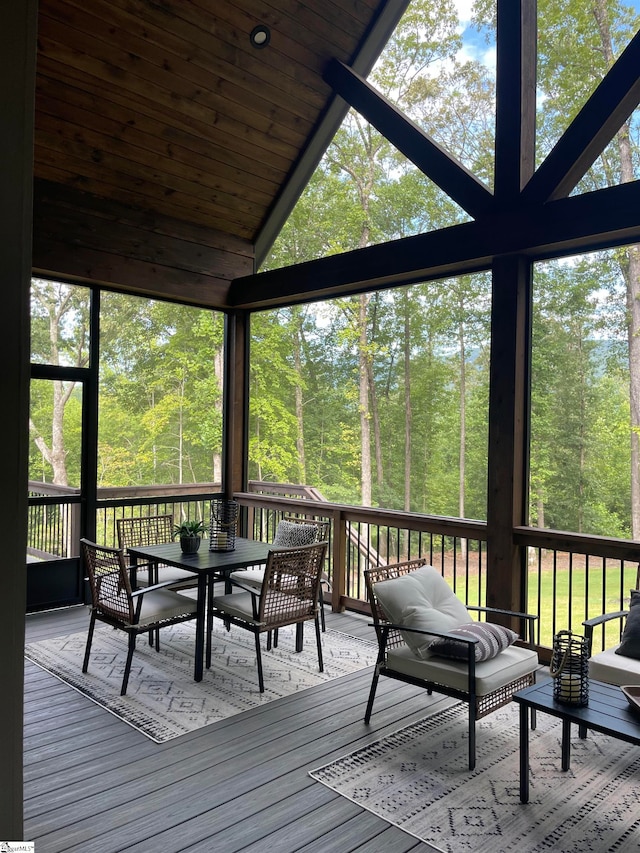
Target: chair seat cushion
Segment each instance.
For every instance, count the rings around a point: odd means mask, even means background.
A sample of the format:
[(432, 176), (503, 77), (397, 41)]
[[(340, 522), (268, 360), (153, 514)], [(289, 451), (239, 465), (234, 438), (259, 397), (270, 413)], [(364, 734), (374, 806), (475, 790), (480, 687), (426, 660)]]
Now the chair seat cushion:
[[(158, 571), (158, 582), (163, 583), (171, 581), (175, 582), (176, 586), (181, 586), (188, 587), (197, 585), (197, 577), (194, 573), (171, 566), (159, 566)], [(136, 571), (136, 582), (139, 587), (145, 587), (149, 586), (149, 571), (146, 569)]]
[(231, 572), (229, 576), (231, 581), (245, 587), (249, 587), (260, 592), (265, 574), (265, 566), (261, 567), (241, 570)]
[(140, 619), (137, 625), (142, 626), (162, 620), (170, 619), (183, 615), (196, 613), (196, 602), (191, 599), (168, 590), (162, 589), (151, 591), (143, 595)]
[[(451, 659), (432, 656), (425, 660), (417, 658), (409, 647), (401, 646), (389, 651), (387, 655), (387, 666), (394, 671), (463, 691), (468, 691), (468, 669), (466, 663)], [(476, 695), (481, 696), (486, 695), (538, 669), (538, 657), (536, 652), (522, 647), (510, 646), (494, 658), (480, 662), (475, 666), (476, 678)]]
[[(425, 631), (447, 632), (471, 621), (471, 617), (465, 606), (457, 597), (449, 585), (436, 569), (431, 566), (423, 566), (405, 575), (379, 582), (374, 585), (375, 594), (387, 618), (391, 623)], [(418, 655), (425, 655), (436, 637), (405, 631), (403, 637), (408, 646)]]
[[(488, 660), (494, 657), (514, 643), (518, 638), (518, 634), (510, 629), (496, 624), (485, 622), (471, 622), (467, 625), (463, 625), (458, 628), (453, 629), (448, 633), (468, 639), (477, 639), (474, 650), (474, 655), (476, 662)], [(441, 638), (434, 641), (429, 648), (429, 655), (435, 655), (467, 661), (468, 657), (468, 644), (447, 638)]]
[(589, 677), (598, 681), (619, 686), (636, 683), (640, 683), (640, 660), (618, 654), (619, 645), (591, 656), (589, 663)]
[(219, 610), (223, 611), (229, 615), (257, 625), (258, 623), (253, 616), (253, 604), (254, 596), (248, 592), (240, 592), (215, 597), (210, 601), (211, 607), (215, 610)]
[[(262, 626), (266, 624), (255, 619), (253, 607), (256, 596), (250, 592), (237, 592), (212, 598), (210, 604), (214, 611), (218, 611), (217, 615), (222, 616), (223, 613), (248, 623), (253, 626)], [(305, 600), (277, 590), (270, 590), (268, 594), (268, 609), (271, 614), (278, 614), (281, 605), (282, 612), (288, 614), (291, 622), (296, 621), (297, 617), (307, 618), (309, 614), (309, 604)], [(299, 600), (298, 613), (295, 605)]]

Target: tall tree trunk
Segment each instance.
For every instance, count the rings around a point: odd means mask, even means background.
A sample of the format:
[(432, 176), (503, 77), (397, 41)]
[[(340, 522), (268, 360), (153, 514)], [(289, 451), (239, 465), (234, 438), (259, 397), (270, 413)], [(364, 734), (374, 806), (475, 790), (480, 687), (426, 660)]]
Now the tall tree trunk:
[[(217, 388), (219, 392), (215, 404), (215, 409), (222, 422), (223, 405), (224, 401), (223, 396), (224, 351), (221, 345), (215, 352), (213, 365)], [(222, 457), (220, 449), (213, 452), (213, 482), (217, 484), (222, 484)]]
[(307, 484), (304, 434), (304, 418), (302, 384), (302, 364), (301, 351), (302, 347), (301, 332), (302, 315), (299, 310), (294, 308), (294, 319), (295, 323), (293, 339), (293, 349), (294, 363), (297, 379), (295, 386), (295, 407), (297, 426), (296, 446), (299, 460), (299, 482), (302, 484)]
[(373, 360), (369, 352), (367, 355), (367, 376), (370, 405), (371, 422), (373, 426), (374, 447), (376, 468), (376, 481), (379, 491), (382, 487), (384, 482), (384, 472), (382, 452), (381, 430), (378, 405), (378, 398), (374, 382), (373, 367)]
[(183, 416), (184, 409), (183, 411), (184, 390), (185, 384), (183, 379), (180, 386), (179, 424), (178, 425), (179, 430), (178, 443), (178, 474), (179, 478), (178, 481), (181, 485), (184, 482), (183, 465), (184, 429)]
[(53, 380), (53, 403), (51, 441), (49, 446), (30, 418), (29, 426), (34, 442), (47, 462), (51, 465), (53, 473), (53, 484), (68, 486), (68, 472), (66, 464), (67, 453), (64, 442), (64, 417), (65, 407), (75, 387), (75, 383), (68, 383), (65, 389), (65, 383), (59, 380)]
[[(631, 534), (633, 539), (640, 539), (640, 251), (638, 246), (634, 245), (621, 252), (621, 267), (626, 287), (626, 301), (628, 321), (627, 329), (629, 356), (630, 395), (631, 484)], [(608, 68), (614, 64), (614, 58), (612, 40), (608, 21), (606, 0), (594, 0), (592, 8), (600, 33), (603, 50)], [(620, 159), (621, 172), (620, 177), (621, 183), (633, 182), (634, 178), (629, 122), (625, 122), (616, 137)]]
[(369, 298), (365, 293), (359, 296), (359, 402), (361, 433), (361, 502), (363, 506), (371, 506), (372, 502), (371, 440), (369, 397), (367, 322), (367, 309)]

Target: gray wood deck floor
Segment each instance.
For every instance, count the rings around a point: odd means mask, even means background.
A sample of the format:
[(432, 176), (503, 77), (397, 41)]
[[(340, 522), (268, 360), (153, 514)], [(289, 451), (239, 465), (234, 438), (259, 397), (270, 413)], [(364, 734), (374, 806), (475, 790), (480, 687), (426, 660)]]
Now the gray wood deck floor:
[[(26, 661), (25, 708), (25, 840), (35, 841), (36, 853), (178, 853), (266, 853), (419, 853), (434, 849), (374, 816), (308, 777), (308, 771), (421, 717), (442, 699), (385, 678), (380, 683), (370, 727), (362, 722), (371, 676), (370, 668), (227, 719), (159, 745), (30, 662)], [(85, 629), (89, 619), (86, 607), (27, 616), (27, 642)], [(357, 636), (374, 639), (366, 618), (327, 613), (327, 626)]]

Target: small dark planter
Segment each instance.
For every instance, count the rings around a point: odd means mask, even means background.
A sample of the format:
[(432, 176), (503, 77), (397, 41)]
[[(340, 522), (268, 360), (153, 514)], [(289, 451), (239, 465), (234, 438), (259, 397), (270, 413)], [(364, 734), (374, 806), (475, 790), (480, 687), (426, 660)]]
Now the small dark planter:
[(180, 536), (180, 543), (182, 552), (186, 554), (192, 554), (198, 552), (201, 542), (201, 537), (197, 536)]

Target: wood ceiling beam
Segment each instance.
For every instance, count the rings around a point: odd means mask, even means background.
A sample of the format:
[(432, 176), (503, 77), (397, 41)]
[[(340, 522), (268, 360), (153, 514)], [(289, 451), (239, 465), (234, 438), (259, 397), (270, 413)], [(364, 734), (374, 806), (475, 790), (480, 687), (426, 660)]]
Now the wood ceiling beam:
[(640, 102), (640, 30), (631, 41), (556, 144), (523, 191), (523, 202), (528, 203), (540, 203), (568, 196)]
[(496, 257), (519, 253), (535, 258), (569, 255), (640, 241), (640, 181), (556, 201), (543, 205), (501, 212), (486, 216), (481, 220), (279, 269), (235, 279), (229, 289), (229, 305), (236, 308), (259, 309), (385, 288), (487, 268)]
[(404, 115), (400, 110), (351, 68), (335, 59), (329, 63), (323, 78), (335, 91), (376, 128), (389, 141), (470, 215), (476, 218), (487, 212), (493, 203), (493, 195), (484, 184), (418, 126)]

